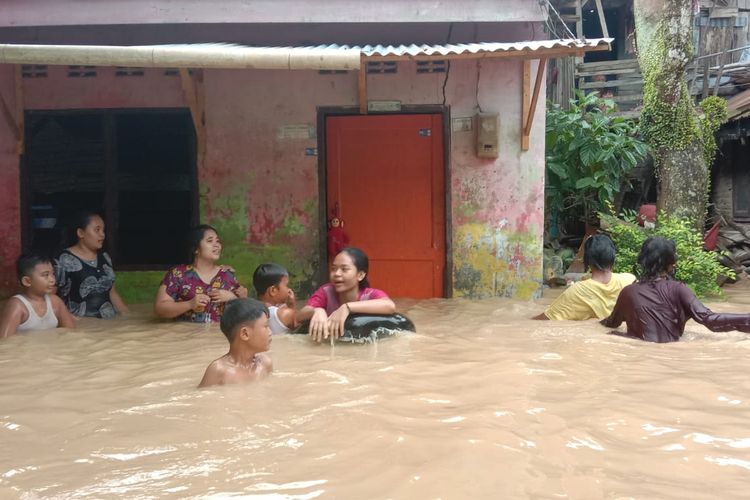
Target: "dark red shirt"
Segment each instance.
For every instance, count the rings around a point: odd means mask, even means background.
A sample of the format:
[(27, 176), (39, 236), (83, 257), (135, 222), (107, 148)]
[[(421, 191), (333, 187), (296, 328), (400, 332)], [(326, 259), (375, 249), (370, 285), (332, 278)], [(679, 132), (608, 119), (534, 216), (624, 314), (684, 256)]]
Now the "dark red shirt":
[(736, 330), (750, 334), (750, 314), (714, 313), (703, 305), (686, 285), (677, 281), (662, 279), (654, 281), (633, 283), (622, 289), (611, 316), (601, 321), (601, 325), (616, 328), (626, 321), (628, 335), (648, 341), (663, 343), (677, 341), (683, 333), (686, 321), (691, 318), (713, 331), (722, 332)]

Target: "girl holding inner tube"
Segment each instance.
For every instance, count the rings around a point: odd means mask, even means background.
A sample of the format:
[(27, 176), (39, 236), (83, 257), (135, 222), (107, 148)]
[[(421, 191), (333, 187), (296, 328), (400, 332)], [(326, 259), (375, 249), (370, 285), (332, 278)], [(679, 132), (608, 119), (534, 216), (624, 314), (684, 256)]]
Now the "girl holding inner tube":
[(395, 304), (382, 290), (371, 288), (367, 276), (369, 268), (369, 259), (362, 250), (352, 247), (347, 247), (337, 254), (332, 263), (329, 272), (329, 283), (322, 286), (311, 296), (306, 305), (298, 314), (298, 320), (303, 321), (310, 319), (309, 333), (313, 339), (319, 342), (329, 337), (338, 338), (343, 334), (345, 320), (351, 313), (368, 314), (381, 314), (386, 315), (395, 313)]

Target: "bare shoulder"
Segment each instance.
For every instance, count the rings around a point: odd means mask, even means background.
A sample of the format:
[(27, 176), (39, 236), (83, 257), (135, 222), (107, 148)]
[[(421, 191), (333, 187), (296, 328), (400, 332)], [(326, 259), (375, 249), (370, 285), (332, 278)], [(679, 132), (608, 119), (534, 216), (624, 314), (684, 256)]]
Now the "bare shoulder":
[(198, 387), (206, 387), (216, 385), (223, 385), (226, 371), (226, 367), (223, 356), (211, 362), (206, 369), (203, 377)]
[(60, 297), (55, 294), (50, 294), (48, 295), (50, 299), (52, 304), (56, 311), (58, 310), (67, 309), (67, 307)]
[(260, 353), (256, 355), (262, 368), (268, 373), (271, 373), (273, 370), (273, 363), (271, 357), (264, 353)]
[(9, 299), (6, 304), (4, 310), (4, 315), (10, 316), (18, 318), (23, 318), (22, 322), (26, 320), (28, 316), (28, 311), (26, 307), (22, 301), (18, 298), (14, 296)]

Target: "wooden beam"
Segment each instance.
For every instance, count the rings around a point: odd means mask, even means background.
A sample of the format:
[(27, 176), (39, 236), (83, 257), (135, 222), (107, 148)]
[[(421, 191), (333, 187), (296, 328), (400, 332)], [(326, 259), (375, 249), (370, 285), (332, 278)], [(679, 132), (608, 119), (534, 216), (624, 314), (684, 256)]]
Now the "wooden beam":
[(10, 109), (5, 99), (1, 93), (0, 96), (0, 107), (5, 121), (7, 125), (10, 129), (13, 134), (16, 141), (20, 140), (19, 132), (13, 112)]
[(522, 151), (528, 151), (529, 147), (529, 136), (525, 132), (525, 125), (528, 117), (530, 106), (530, 60), (524, 60), (522, 67), (522, 111), (521, 118), (522, 116), (521, 127), (521, 147)]
[(367, 62), (364, 56), (362, 55), (358, 75), (358, 90), (359, 108), (360, 114), (367, 114), (368, 110), (367, 81)]
[(528, 140), (535, 115), (535, 111), (542, 86), (542, 81), (544, 76), (547, 59), (545, 58), (539, 60), (533, 93), (530, 106), (528, 112), (528, 118), (524, 128), (524, 135)]
[(20, 156), (25, 153), (25, 119), (24, 114), (25, 106), (24, 102), (23, 81), (22, 66), (18, 63), (14, 69), (15, 91), (15, 119), (17, 130), (17, 151)]
[(597, 10), (603, 36), (603, 38), (609, 38), (609, 35), (607, 26), (602, 5), (601, 0), (595, 0)]
[(183, 94), (190, 111), (196, 134), (197, 150), (198, 166), (201, 167), (205, 156), (205, 133), (203, 109), (198, 97), (198, 92), (194, 81), (188, 69), (184, 68), (179, 68), (180, 77)]

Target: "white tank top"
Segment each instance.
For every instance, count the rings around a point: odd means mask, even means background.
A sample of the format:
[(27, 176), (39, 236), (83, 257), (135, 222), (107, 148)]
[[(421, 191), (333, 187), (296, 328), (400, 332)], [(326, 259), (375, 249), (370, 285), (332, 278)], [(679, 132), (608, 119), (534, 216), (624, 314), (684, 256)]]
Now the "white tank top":
[(58, 320), (54, 313), (53, 306), (49, 295), (45, 295), (46, 313), (40, 317), (36, 312), (30, 302), (23, 296), (19, 294), (14, 297), (19, 299), (25, 306), (27, 308), (29, 315), (27, 320), (18, 326), (17, 330), (20, 331), (39, 330), (56, 328), (58, 325)]
[(269, 306), (269, 326), (273, 334), (289, 333), (290, 331), (278, 318), (278, 306)]

